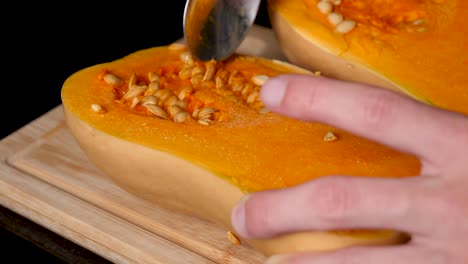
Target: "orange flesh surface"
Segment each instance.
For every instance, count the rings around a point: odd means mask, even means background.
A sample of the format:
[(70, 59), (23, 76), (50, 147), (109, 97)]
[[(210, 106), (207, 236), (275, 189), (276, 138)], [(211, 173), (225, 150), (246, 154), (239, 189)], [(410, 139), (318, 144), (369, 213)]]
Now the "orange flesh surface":
[[(321, 176), (332, 175), (346, 175), (392, 177), (403, 177), (419, 175), (420, 163), (418, 159), (329, 126), (321, 124), (303, 122), (286, 118), (273, 113), (262, 114), (245, 104), (230, 100), (207, 89), (199, 89), (191, 100), (200, 100), (206, 106), (216, 107), (226, 114), (227, 119), (205, 127), (195, 122), (177, 123), (152, 116), (145, 111), (131, 108), (116, 102), (122, 95), (126, 88), (126, 83), (118, 87), (113, 87), (102, 79), (103, 73), (110, 72), (127, 81), (133, 72), (141, 79), (145, 79), (149, 71), (162, 73), (167, 88), (176, 90), (182, 88), (184, 81), (172, 79), (175, 73), (182, 68), (183, 62), (179, 59), (180, 51), (169, 50), (164, 46), (140, 51), (115, 61), (98, 65), (79, 71), (65, 81), (62, 91), (62, 100), (65, 107), (77, 117), (98, 129), (115, 137), (169, 153), (190, 161), (230, 181), (246, 192), (293, 186)], [(229, 71), (238, 70), (248, 76), (263, 74), (273, 76), (283, 73), (294, 72), (291, 68), (259, 58), (249, 58), (236, 55), (223, 63)], [(101, 104), (107, 111), (103, 115), (90, 111), (90, 104)], [(333, 131), (340, 139), (333, 142), (324, 142), (323, 137), (329, 131)]]
[(342, 14), (344, 18), (357, 22), (355, 29), (345, 35), (334, 32), (334, 26), (329, 23), (326, 15), (321, 13), (317, 7), (318, 0), (270, 0), (269, 3), (273, 10), (280, 13), (291, 25), (313, 43), (329, 52), (368, 69), (395, 83), (410, 94), (424, 102), (447, 109), (468, 114), (468, 55), (466, 51), (468, 44), (468, 28), (465, 21), (468, 8), (468, 1), (456, 0), (342, 0), (340, 5), (334, 7), (333, 11)]

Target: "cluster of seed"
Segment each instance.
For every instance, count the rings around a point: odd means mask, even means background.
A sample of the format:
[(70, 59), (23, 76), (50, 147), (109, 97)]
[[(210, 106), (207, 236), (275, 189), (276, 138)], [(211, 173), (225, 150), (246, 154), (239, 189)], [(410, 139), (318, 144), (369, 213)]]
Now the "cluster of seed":
[(356, 26), (356, 22), (352, 20), (343, 18), (343, 15), (337, 12), (335, 7), (340, 5), (342, 1), (340, 0), (321, 0), (317, 3), (317, 7), (321, 13), (327, 15), (328, 21), (335, 27), (335, 31), (342, 34), (346, 34), (352, 31)]
[(182, 80), (189, 80), (194, 90), (201, 88), (208, 89), (215, 93), (224, 97), (241, 103), (245, 103), (250, 107), (257, 110), (262, 113), (266, 112), (264, 107), (259, 98), (260, 87), (267, 81), (269, 77), (265, 75), (258, 75), (248, 78), (242, 72), (235, 70), (231, 72), (227, 71), (223, 66), (223, 63), (212, 60), (205, 63), (196, 61), (189, 51), (181, 53), (180, 58), (184, 64), (179, 73), (179, 78)]
[[(356, 28), (357, 22), (349, 18), (345, 18), (338, 10), (340, 5), (342, 4), (342, 0), (319, 0), (316, 6), (320, 12), (327, 16), (329, 23), (335, 27), (335, 31), (342, 34), (346, 34), (350, 32)], [(401, 25), (405, 25), (405, 29), (409, 32), (423, 32), (427, 31), (426, 23), (425, 19), (419, 17), (413, 18), (407, 18), (403, 15), (394, 22), (399, 23), (404, 23)], [(382, 25), (386, 22), (375, 22), (372, 24), (378, 27), (378, 28), (390, 30), (392, 32), (397, 32), (399, 31), (395, 28)], [(443, 0), (433, 0), (434, 2), (439, 3), (443, 2)]]
[[(153, 72), (148, 72), (148, 83), (142, 82), (137, 83), (137, 78), (136, 74), (132, 74), (128, 81), (128, 88), (125, 94), (116, 102), (129, 104), (130, 108), (134, 108), (140, 106), (144, 107), (150, 113), (162, 119), (172, 120), (173, 122), (180, 123), (190, 120), (194, 120), (203, 125), (211, 125), (214, 121), (215, 113), (220, 110), (212, 107), (204, 107), (201, 105), (195, 106), (191, 114), (188, 109), (190, 103), (187, 99), (192, 92), (193, 94), (193, 88), (189, 86), (184, 87), (177, 93), (172, 89), (162, 88), (163, 84), (161, 76)], [(114, 86), (122, 84), (122, 80), (117, 76), (112, 73), (105, 73), (104, 80), (108, 83)]]
[[(138, 81), (137, 74), (132, 74), (127, 81), (127, 90), (117, 102), (122, 104), (126, 104), (131, 108), (142, 107), (146, 108), (147, 112), (159, 118), (170, 120), (177, 123), (187, 122), (193, 120), (202, 125), (208, 125), (226, 120), (226, 114), (214, 107), (208, 106), (196, 97), (195, 92), (200, 89), (208, 90), (224, 97), (242, 104), (246, 104), (260, 113), (268, 112), (260, 101), (259, 96), (260, 87), (269, 79), (267, 75), (257, 75), (247, 79), (244, 74), (238, 71), (229, 72), (223, 67), (223, 63), (213, 60), (206, 62), (196, 61), (189, 51), (183, 51), (180, 56), (182, 67), (169, 76), (161, 76), (154, 72), (149, 72), (145, 81)], [(103, 77), (105, 82), (115, 87), (126, 83), (120, 77), (108, 71)], [(178, 91), (165, 87), (169, 78), (180, 81), (185, 81), (186, 85), (182, 85)], [(171, 44), (169, 50), (181, 50), (187, 47), (182, 44)], [(92, 106), (95, 112), (101, 111), (96, 106)]]

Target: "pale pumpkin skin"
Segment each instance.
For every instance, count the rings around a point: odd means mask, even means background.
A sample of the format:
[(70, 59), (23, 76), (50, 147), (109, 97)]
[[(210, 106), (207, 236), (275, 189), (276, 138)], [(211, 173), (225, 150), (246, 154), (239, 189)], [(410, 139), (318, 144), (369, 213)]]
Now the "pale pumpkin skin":
[[(326, 15), (322, 14), (316, 7), (317, 0), (268, 0), (268, 8), (272, 27), (285, 56), (294, 64), (310, 70), (320, 70), (326, 76), (343, 80), (365, 83), (393, 90), (434, 106), (468, 114), (468, 74), (468, 55), (466, 49), (468, 45), (468, 28), (465, 21), (468, 2), (461, 0), (430, 0), (424, 1), (408, 0), (386, 1), (387, 4), (398, 3), (400, 7), (425, 2), (426, 9), (422, 8), (414, 12), (425, 12), (423, 32), (416, 32), (417, 27), (409, 28), (415, 32), (409, 32), (405, 29), (393, 32), (377, 29), (359, 21), (351, 32), (344, 34), (335, 32), (334, 26), (327, 21)], [(343, 0), (342, 3), (359, 2), (371, 7), (373, 0)], [(373, 2), (384, 6), (380, 9), (387, 15), (392, 13), (391, 8), (385, 8), (383, 0)], [(412, 7), (408, 6), (407, 10), (409, 15)], [(395, 11), (394, 17), (398, 16), (399, 12)], [(360, 13), (350, 14), (357, 17)]]
[[(324, 142), (323, 137), (326, 131), (333, 128), (319, 124), (305, 123), (272, 114), (260, 115), (237, 108), (226, 101), (223, 106), (229, 111), (234, 110), (233, 120), (207, 127), (181, 124), (135, 113), (116, 104), (116, 99), (111, 87), (100, 78), (103, 72), (108, 70), (120, 76), (129, 75), (133, 70), (141, 74), (146, 73), (159, 63), (175, 64), (179, 53), (169, 51), (165, 46), (136, 52), (116, 61), (93, 66), (75, 73), (66, 80), (62, 89), (62, 99), (66, 122), (72, 134), (91, 161), (117, 184), (127, 191), (152, 202), (215, 222), (229, 230), (233, 230), (230, 220), (231, 211), (236, 203), (248, 192), (291, 186), (324, 175), (342, 172), (351, 175), (393, 177), (417, 176), (421, 166), (417, 158), (390, 149), (339, 130), (340, 139), (336, 142)], [(407, 239), (406, 235), (391, 231), (349, 231), (345, 232), (304, 232), (263, 240), (246, 240), (266, 256), (275, 254), (300, 251), (316, 251), (329, 250), (356, 245), (373, 245), (402, 243)], [(270, 62), (259, 58), (240, 63), (241, 67), (249, 67), (251, 71), (267, 66), (295, 73), (311, 73), (286, 63)], [(95, 113), (89, 107), (96, 102), (106, 108), (106, 113)], [(278, 161), (278, 150), (287, 154)], [(243, 152), (247, 149), (253, 152), (247, 155)], [(232, 140), (226, 141), (226, 134)]]
[[(114, 181), (131, 193), (160, 205), (209, 220), (221, 225), (228, 230), (233, 230), (230, 219), (231, 211), (237, 202), (246, 194), (233, 184), (209, 171), (170, 154), (127, 141), (102, 132), (76, 117), (73, 113), (65, 109), (66, 122), (72, 133), (81, 147), (93, 163)], [(376, 245), (395, 244), (403, 242), (408, 238), (403, 234), (389, 231), (357, 232), (353, 234), (342, 235), (330, 232), (303, 232), (265, 240), (248, 240), (247, 242), (267, 256), (282, 253), (302, 251), (316, 251), (331, 250), (356, 245)]]

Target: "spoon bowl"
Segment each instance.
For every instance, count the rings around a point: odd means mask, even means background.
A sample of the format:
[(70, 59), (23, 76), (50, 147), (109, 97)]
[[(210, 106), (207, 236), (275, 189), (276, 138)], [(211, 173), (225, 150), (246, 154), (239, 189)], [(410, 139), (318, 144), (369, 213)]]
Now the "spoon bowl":
[(225, 59), (234, 53), (246, 36), (255, 20), (261, 0), (187, 0), (184, 12), (183, 22), (184, 32), (184, 36), (189, 49), (194, 56), (203, 61), (213, 60), (212, 59), (220, 61)]

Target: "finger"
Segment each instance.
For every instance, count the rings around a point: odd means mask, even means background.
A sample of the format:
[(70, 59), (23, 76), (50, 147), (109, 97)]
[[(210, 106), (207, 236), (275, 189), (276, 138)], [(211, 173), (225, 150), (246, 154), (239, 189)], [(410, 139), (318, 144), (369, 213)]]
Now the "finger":
[(429, 233), (433, 224), (423, 219), (431, 219), (433, 210), (428, 207), (424, 192), (420, 190), (422, 178), (416, 177), (407, 179), (342, 177), (325, 177), (293, 187), (254, 193), (237, 205), (232, 214), (232, 223), (237, 232), (242, 236), (248, 238), (265, 238), (293, 232), (316, 230), (365, 229), (390, 229), (413, 233)]
[(468, 121), (461, 115), (434, 108), (388, 90), (361, 84), (344, 82), (323, 77), (284, 75), (269, 80), (262, 86), (261, 97), (266, 106), (273, 111), (291, 117), (308, 121), (316, 121), (329, 124), (411, 154), (416, 155), (429, 161), (449, 161), (460, 154), (453, 151), (459, 148), (460, 140), (468, 143)]
[(406, 245), (404, 246), (382, 247), (358, 247), (343, 249), (331, 252), (313, 253), (301, 253), (293, 255), (279, 255), (270, 257), (265, 264), (286, 264), (290, 263), (299, 264), (307, 264), (311, 263), (324, 264), (382, 264), (409, 263), (437, 264), (448, 263), (448, 256), (439, 250), (433, 250), (424, 247), (412, 245)]

